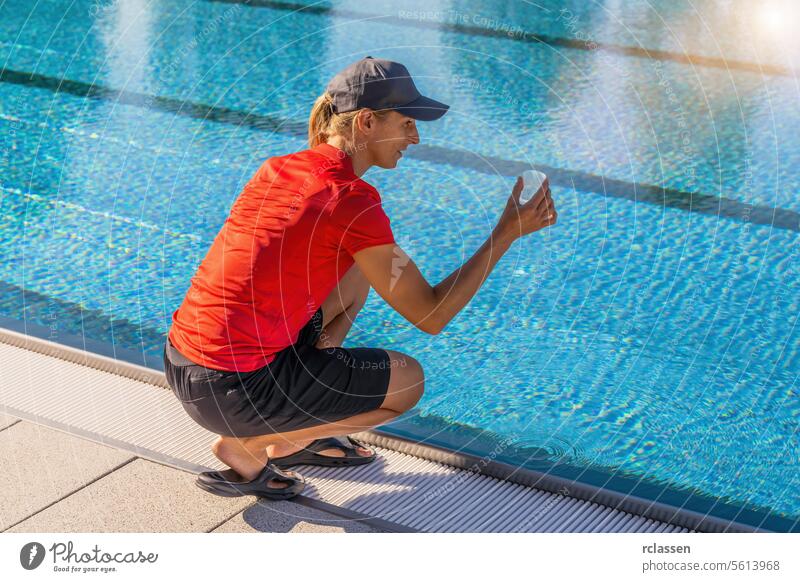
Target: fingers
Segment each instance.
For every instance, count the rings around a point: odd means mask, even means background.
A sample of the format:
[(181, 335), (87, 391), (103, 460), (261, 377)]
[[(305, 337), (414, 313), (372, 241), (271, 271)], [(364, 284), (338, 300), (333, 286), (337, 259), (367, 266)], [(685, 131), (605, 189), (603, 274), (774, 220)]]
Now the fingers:
[(552, 214), (555, 210), (555, 207), (551, 199), (545, 199), (537, 208), (537, 212), (542, 215)]
[[(545, 224), (551, 225), (554, 224), (557, 218), (557, 214), (549, 187), (542, 191), (542, 195), (536, 206), (537, 213), (541, 216)], [(543, 184), (543, 190), (544, 188), (545, 184)]]
[(506, 204), (506, 211), (510, 211), (513, 209), (520, 207), (520, 200), (521, 194), (524, 188), (524, 182), (521, 176), (518, 176), (512, 189), (511, 194)]
[(536, 208), (538, 208), (542, 200), (546, 197), (550, 195), (549, 179), (545, 178), (542, 183), (539, 189), (536, 193), (531, 199), (531, 204)]
[(533, 206), (540, 221), (545, 225), (551, 225), (555, 223), (557, 216), (549, 184), (549, 179), (545, 178), (540, 188), (531, 200), (523, 206), (526, 207)]
[[(517, 178), (513, 188), (511, 198), (517, 206), (517, 211), (528, 209), (519, 215), (521, 221), (524, 215), (534, 224), (539, 225), (532, 228), (537, 229), (554, 224), (557, 218), (557, 213), (553, 202), (548, 178), (544, 179), (541, 186), (534, 196), (526, 203), (520, 204), (520, 199), (524, 186), (524, 181), (521, 176)], [(507, 213), (512, 206), (510, 200), (507, 209)]]
[(519, 202), (520, 196), (523, 190), (524, 186), (524, 182), (521, 176), (518, 176), (514, 186), (512, 190), (512, 198), (517, 202)]
[(541, 214), (546, 214), (550, 211), (554, 210), (554, 205), (551, 194), (549, 189), (545, 192), (544, 192), (541, 198), (538, 202), (536, 206), (536, 210)]

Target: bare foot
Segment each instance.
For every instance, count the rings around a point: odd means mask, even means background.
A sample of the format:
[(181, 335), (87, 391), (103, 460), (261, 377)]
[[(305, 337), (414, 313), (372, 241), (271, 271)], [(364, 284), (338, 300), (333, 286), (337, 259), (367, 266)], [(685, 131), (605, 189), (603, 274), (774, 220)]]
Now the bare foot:
[[(251, 451), (242, 446), (238, 440), (220, 438), (212, 444), (212, 451), (216, 457), (240, 475), (244, 480), (251, 481), (257, 477), (265, 467), (268, 459), (266, 450)], [(270, 479), (267, 486), (271, 488), (280, 489), (290, 486), (289, 484), (274, 479)], [(285, 471), (290, 475), (296, 476), (292, 471)]]

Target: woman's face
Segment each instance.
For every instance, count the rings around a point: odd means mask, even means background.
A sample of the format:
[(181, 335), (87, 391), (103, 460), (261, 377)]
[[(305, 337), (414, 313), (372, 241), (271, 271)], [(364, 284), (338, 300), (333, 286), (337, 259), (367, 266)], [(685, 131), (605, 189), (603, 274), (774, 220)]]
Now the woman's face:
[(405, 149), (412, 144), (418, 144), (420, 140), (414, 119), (394, 111), (389, 111), (384, 117), (369, 115), (362, 126), (366, 139), (364, 143), (369, 153), (373, 164), (386, 169), (395, 168)]

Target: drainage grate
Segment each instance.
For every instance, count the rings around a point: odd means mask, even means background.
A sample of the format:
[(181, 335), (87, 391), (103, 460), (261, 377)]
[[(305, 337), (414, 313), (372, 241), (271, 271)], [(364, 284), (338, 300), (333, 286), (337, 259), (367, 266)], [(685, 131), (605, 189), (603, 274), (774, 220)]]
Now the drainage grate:
[[(686, 532), (691, 530), (590, 502), (477, 473), (404, 452), (387, 447), (393, 439), (364, 432), (358, 436), (376, 446), (381, 458), (368, 465), (343, 469), (299, 467), (308, 484), (299, 502), (320, 507), (341, 515), (362, 519), (380, 528), (397, 531), (464, 532)], [(142, 457), (191, 471), (226, 468), (211, 454), (209, 446), (215, 436), (192, 421), (169, 390), (164, 390), (165, 381), (162, 373), (0, 329), (0, 360), (5, 363), (0, 385), (0, 404), (8, 413), (134, 453)]]

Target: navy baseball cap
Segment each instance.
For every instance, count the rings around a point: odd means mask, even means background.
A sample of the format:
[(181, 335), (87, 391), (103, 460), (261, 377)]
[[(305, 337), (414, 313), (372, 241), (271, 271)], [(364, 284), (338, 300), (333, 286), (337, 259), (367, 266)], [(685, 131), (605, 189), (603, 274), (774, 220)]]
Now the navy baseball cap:
[(332, 98), (334, 113), (344, 113), (366, 107), (374, 110), (391, 109), (418, 120), (431, 121), (442, 117), (450, 106), (420, 94), (415, 85), (406, 67), (400, 63), (368, 56), (348, 66), (332, 78), (326, 89)]

